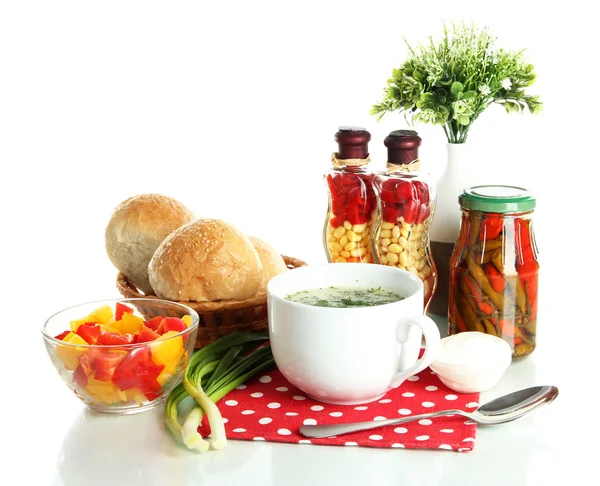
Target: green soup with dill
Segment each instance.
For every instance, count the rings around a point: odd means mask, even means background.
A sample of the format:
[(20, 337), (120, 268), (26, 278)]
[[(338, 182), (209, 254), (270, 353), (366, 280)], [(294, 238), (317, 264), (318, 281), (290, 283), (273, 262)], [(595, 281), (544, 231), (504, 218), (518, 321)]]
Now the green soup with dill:
[(325, 307), (343, 308), (358, 307), (368, 307), (382, 305), (402, 300), (404, 298), (400, 294), (380, 288), (333, 287), (325, 287), (306, 290), (287, 295), (285, 299), (290, 301), (314, 306)]

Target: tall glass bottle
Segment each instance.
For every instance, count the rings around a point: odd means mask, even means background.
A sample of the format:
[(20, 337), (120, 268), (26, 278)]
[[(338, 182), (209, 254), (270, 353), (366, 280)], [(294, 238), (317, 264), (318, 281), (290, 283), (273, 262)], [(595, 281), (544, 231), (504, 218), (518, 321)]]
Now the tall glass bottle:
[(355, 127), (340, 127), (334, 138), (338, 145), (338, 151), (332, 155), (332, 167), (324, 175), (329, 195), (329, 201), (323, 236), (324, 249), (329, 262), (345, 262), (374, 263), (371, 247), (371, 234), (376, 214), (377, 202), (373, 186), (373, 172), (367, 167), (370, 161), (368, 147), (371, 136), (366, 129)]
[(374, 184), (379, 197), (379, 210), (373, 232), (375, 262), (404, 269), (418, 276), (424, 283), (424, 308), (426, 314), (437, 284), (437, 271), (431, 255), (429, 237), (429, 231), (435, 205), (435, 195), (433, 187), (420, 172), (420, 163), (418, 157), (418, 150), (422, 140), (414, 130), (398, 130), (392, 132), (385, 138), (384, 143), (388, 150), (387, 172), (375, 173)]

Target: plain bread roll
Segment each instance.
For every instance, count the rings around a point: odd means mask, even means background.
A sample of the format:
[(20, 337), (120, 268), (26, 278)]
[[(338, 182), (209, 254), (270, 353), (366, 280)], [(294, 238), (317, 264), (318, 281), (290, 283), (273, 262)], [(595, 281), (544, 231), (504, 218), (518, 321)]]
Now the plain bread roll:
[(257, 237), (249, 236), (249, 238), (258, 254), (263, 268), (262, 279), (259, 289), (260, 292), (266, 292), (267, 285), (270, 279), (288, 269), (287, 268), (286, 263), (278, 252), (270, 245)]
[(231, 224), (215, 219), (199, 219), (185, 225), (171, 233), (159, 246), (149, 264), (148, 271), (151, 285), (159, 297), (171, 300), (204, 302), (233, 299), (238, 300), (246, 299), (255, 295), (262, 280), (262, 265), (260, 259), (249, 238)]
[(154, 294), (148, 278), (148, 265), (155, 251), (162, 241), (173, 231), (183, 225), (195, 219), (194, 214), (178, 201), (170, 197), (158, 194), (142, 194), (130, 198), (120, 203), (115, 209), (105, 230), (105, 246), (109, 258), (118, 270), (126, 276), (129, 281), (146, 294)]

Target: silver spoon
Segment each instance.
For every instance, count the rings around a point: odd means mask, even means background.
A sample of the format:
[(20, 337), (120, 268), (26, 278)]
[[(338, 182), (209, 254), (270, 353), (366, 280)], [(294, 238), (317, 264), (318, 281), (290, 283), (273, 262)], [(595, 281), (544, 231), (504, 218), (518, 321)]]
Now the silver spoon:
[(479, 407), (471, 413), (460, 410), (445, 410), (395, 419), (327, 425), (305, 425), (299, 428), (302, 436), (313, 438), (322, 438), (346, 434), (363, 430), (368, 430), (390, 425), (395, 425), (416, 420), (446, 415), (462, 415), (482, 425), (494, 425), (513, 421), (525, 415), (541, 406), (554, 400), (558, 395), (558, 388), (554, 386), (537, 386), (520, 390), (497, 398)]

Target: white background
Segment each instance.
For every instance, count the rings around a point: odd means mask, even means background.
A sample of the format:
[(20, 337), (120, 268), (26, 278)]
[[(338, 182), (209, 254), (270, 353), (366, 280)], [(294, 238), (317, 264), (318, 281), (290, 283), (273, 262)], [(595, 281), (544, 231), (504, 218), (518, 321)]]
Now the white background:
[[(537, 194), (536, 231), (543, 273), (540, 285), (539, 355), (547, 358), (533, 363), (548, 381), (560, 382), (565, 404), (560, 420), (587, 398), (589, 353), (597, 346), (597, 211), (594, 170), (599, 162), (597, 146), (598, 73), (597, 23), (589, 2), (463, 1), (394, 2), (390, 1), (251, 2), (5, 1), (0, 4), (1, 294), (3, 302), (2, 387), (3, 435), (10, 444), (10, 465), (37, 484), (72, 484), (56, 472), (57, 461), (65, 460), (64, 436), (73, 422), (81, 418), (81, 406), (63, 386), (46, 356), (39, 331), (45, 317), (64, 307), (85, 301), (116, 297), (115, 272), (104, 251), (104, 229), (114, 207), (125, 198), (144, 192), (158, 192), (178, 198), (200, 217), (222, 218), (271, 243), (282, 253), (313, 263), (325, 262), (320, 238), (327, 200), (322, 176), (336, 147), (332, 138), (339, 125), (363, 125), (373, 134), (370, 149), (374, 169), (385, 164), (384, 137), (393, 129), (408, 128), (401, 114), (386, 115), (378, 124), (368, 111), (379, 100), (389, 74), (406, 56), (404, 37), (415, 43), (440, 32), (443, 21), (468, 20), (490, 26), (504, 48), (524, 48), (539, 77), (533, 88), (546, 106), (542, 115), (508, 115), (497, 105), (485, 112), (470, 131), (468, 144), (483, 164), (496, 166), (497, 182), (523, 185)], [(445, 139), (441, 127), (416, 126), (423, 139), (421, 158), (431, 172), (445, 160)]]

